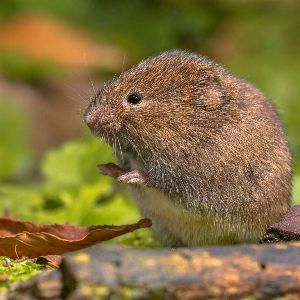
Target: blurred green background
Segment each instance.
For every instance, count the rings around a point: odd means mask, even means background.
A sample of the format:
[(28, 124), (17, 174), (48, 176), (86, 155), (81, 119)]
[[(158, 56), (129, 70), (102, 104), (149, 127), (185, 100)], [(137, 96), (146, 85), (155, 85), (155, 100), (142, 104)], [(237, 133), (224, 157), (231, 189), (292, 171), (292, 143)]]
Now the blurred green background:
[(98, 174), (96, 165), (114, 160), (110, 149), (88, 132), (82, 121), (82, 112), (89, 99), (105, 80), (143, 58), (162, 51), (177, 48), (189, 50), (206, 55), (223, 65), (235, 75), (250, 81), (267, 94), (277, 106), (289, 137), (294, 159), (294, 202), (300, 201), (300, 138), (299, 134), (300, 94), (300, 1), (281, 1), (256, 0), (240, 1), (190, 1), (168, 0), (139, 1), (135, 0), (116, 1), (102, 0), (11, 0), (0, 1), (0, 210), (7, 214), (39, 222), (53, 222), (85, 225), (106, 223), (117, 224), (135, 221), (139, 216), (136, 208), (124, 191), (123, 187)]

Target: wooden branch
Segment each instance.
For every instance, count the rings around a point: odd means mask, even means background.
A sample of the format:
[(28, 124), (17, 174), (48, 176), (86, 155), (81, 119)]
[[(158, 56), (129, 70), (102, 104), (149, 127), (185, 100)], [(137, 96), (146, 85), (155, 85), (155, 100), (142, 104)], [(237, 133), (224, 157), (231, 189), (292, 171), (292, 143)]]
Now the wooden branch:
[(58, 270), (42, 274), (19, 286), (11, 299), (21, 299), (16, 295), (27, 295), (28, 299), (89, 299), (96, 296), (102, 299), (112, 299), (113, 295), (119, 299), (239, 299), (253, 295), (256, 299), (271, 299), (275, 297), (282, 297), (279, 299), (300, 299), (300, 242), (291, 243), (266, 245), (243, 245), (219, 247), (163, 249), (130, 249), (113, 246), (96, 246), (71, 256), (66, 256)]

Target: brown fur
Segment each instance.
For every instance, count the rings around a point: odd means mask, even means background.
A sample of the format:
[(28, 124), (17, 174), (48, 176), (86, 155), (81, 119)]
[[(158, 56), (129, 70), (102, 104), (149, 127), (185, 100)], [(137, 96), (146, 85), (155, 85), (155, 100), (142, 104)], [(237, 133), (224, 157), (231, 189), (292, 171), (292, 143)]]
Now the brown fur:
[[(163, 223), (167, 217), (153, 211), (154, 227), (159, 236), (166, 234), (174, 234), (174, 239), (159, 238), (167, 245), (187, 244), (191, 245), (205, 243), (211, 244), (224, 242), (253, 241), (272, 223), (277, 222), (287, 210), (290, 202), (291, 180), (291, 159), (287, 140), (275, 109), (266, 97), (252, 85), (229, 74), (223, 68), (200, 56), (180, 51), (164, 52), (156, 57), (148, 58), (105, 85), (88, 108), (84, 117), (96, 119), (93, 131), (107, 140), (116, 150), (124, 165), (129, 156), (149, 177), (149, 181), (154, 190), (161, 192), (176, 209), (184, 210), (190, 219), (195, 217), (199, 219), (209, 216), (211, 226), (206, 227), (207, 232), (224, 228), (222, 235), (212, 233), (213, 238), (197, 239), (193, 242), (174, 232), (173, 227)], [(144, 97), (139, 105), (132, 105), (126, 102), (126, 97), (131, 92), (138, 92)], [(183, 235), (194, 235), (193, 230), (203, 235), (202, 229), (195, 225)], [(136, 197), (140, 188), (133, 188), (133, 192)], [(155, 217), (159, 216), (158, 227), (155, 223)], [(144, 206), (140, 204), (142, 212)]]

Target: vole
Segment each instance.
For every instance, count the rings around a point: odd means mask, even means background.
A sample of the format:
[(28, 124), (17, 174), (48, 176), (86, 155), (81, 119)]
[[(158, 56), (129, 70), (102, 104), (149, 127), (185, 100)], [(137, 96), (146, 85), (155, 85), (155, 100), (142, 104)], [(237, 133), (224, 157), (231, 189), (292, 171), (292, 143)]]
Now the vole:
[(127, 184), (143, 216), (152, 219), (154, 233), (162, 245), (171, 247), (221, 244), (257, 241), (267, 227), (281, 218), (289, 208), (291, 193), (291, 157), (286, 136), (275, 108), (263, 93), (247, 82), (235, 77), (221, 67), (205, 57), (183, 51), (173, 50), (144, 60), (105, 84), (92, 100), (84, 115), (85, 121), (93, 133), (103, 138), (114, 147), (122, 170), (112, 163), (101, 167), (103, 173), (116, 177), (120, 181)]

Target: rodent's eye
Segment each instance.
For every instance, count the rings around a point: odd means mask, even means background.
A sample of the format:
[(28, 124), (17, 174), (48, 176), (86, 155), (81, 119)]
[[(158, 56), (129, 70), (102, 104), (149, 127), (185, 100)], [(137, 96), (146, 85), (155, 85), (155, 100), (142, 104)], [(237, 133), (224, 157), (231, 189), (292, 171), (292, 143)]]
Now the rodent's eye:
[(142, 100), (142, 96), (138, 93), (134, 92), (132, 93), (130, 93), (127, 97), (127, 102), (133, 105), (139, 104)]

